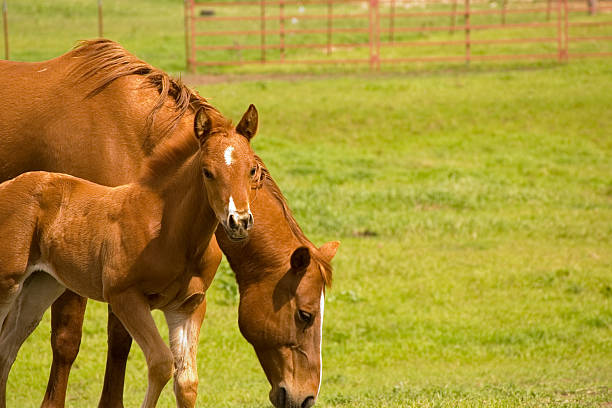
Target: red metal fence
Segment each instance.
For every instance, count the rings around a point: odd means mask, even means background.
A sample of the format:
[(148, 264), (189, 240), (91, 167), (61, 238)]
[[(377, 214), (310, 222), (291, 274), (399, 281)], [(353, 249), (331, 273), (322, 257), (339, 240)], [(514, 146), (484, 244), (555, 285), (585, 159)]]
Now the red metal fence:
[(595, 56), (612, 56), (612, 0), (592, 0), (579, 2), (567, 0), (292, 0), (185, 0), (185, 19), (188, 68), (193, 71), (199, 66), (258, 64), (351, 64), (364, 63), (377, 70), (382, 64), (441, 61), (466, 61), (533, 59), (555, 59), (566, 61), (571, 58)]

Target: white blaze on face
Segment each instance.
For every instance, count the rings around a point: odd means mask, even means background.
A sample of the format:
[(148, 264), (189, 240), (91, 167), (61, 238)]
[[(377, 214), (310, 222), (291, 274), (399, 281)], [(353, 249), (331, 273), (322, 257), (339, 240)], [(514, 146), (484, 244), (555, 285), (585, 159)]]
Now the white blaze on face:
[(237, 212), (237, 208), (236, 207), (232, 196), (231, 195), (229, 199), (228, 210), (228, 214), (234, 214)]
[(233, 160), (232, 155), (233, 150), (234, 152), (234, 147), (232, 146), (228, 146), (230, 147), (227, 147), (224, 153), (224, 158), (227, 166), (229, 166), (231, 165)]
[(317, 397), (319, 393), (322, 380), (322, 342), (323, 328), (324, 306), (324, 291), (322, 291), (320, 301), (320, 373), (319, 384), (317, 392)]

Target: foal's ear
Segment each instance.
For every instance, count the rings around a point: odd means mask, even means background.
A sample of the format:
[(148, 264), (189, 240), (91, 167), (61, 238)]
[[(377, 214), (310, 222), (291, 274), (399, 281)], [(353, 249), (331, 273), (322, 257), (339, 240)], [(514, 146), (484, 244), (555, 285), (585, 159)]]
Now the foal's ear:
[(310, 263), (311, 259), (310, 251), (307, 247), (303, 246), (298, 248), (292, 253), (291, 257), (290, 262), (292, 270), (297, 271), (301, 271), (307, 268)]
[(258, 125), (258, 113), (254, 105), (252, 103), (245, 113), (236, 127), (236, 132), (244, 136), (250, 141), (255, 135), (257, 131)]
[(320, 247), (319, 250), (322, 256), (323, 256), (329, 263), (335, 255), (340, 244), (340, 242), (338, 241), (330, 241), (332, 242), (328, 242)]
[(200, 108), (197, 112), (195, 116), (194, 123), (194, 130), (196, 138), (200, 141), (201, 145), (209, 135), (212, 129), (212, 121), (207, 112), (205, 108)]

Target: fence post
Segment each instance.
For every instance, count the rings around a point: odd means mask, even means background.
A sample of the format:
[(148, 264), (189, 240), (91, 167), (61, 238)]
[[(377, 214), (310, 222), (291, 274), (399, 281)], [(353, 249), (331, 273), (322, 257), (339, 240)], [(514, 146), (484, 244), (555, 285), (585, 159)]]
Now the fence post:
[(390, 33), (389, 37), (390, 43), (394, 43), (394, 30), (395, 10), (396, 7), (395, 0), (391, 0), (391, 4), (389, 27)]
[(451, 23), (450, 34), (453, 34), (455, 31), (456, 22), (457, 2), (459, 0), (453, 0), (452, 6), (451, 19)]
[(569, 19), (568, 15), (569, 13), (568, 4), (568, 0), (563, 0), (564, 10), (564, 35), (565, 39), (564, 44), (564, 59), (566, 62), (569, 61), (569, 24), (568, 19)]
[(190, 19), (189, 23), (190, 31), (190, 72), (195, 73), (196, 69), (197, 54), (196, 53), (196, 37), (195, 24), (196, 20), (195, 13), (195, 5), (194, 0), (189, 0), (189, 7)]
[(464, 23), (465, 21), (465, 44), (466, 60), (466, 64), (470, 64), (471, 54), (470, 29), (470, 0), (465, 0)]
[(375, 0), (375, 6), (376, 4), (375, 13), (375, 24), (376, 44), (376, 69), (380, 71), (380, 4), (379, 0)]
[(380, 46), (379, 25), (380, 25), (379, 18), (379, 5), (378, 0), (370, 0), (369, 6), (369, 26), (370, 48), (370, 69), (372, 70), (380, 68), (379, 53)]
[(186, 67), (187, 71), (191, 71), (190, 40), (189, 12), (189, 8), (188, 10), (190, 0), (184, 0), (184, 21), (185, 41), (185, 45)]
[(332, 0), (328, 0), (327, 15), (327, 55), (331, 55), (332, 49)]
[(280, 60), (284, 62), (285, 52), (285, 41), (284, 10), (284, 0), (280, 0), (279, 3), (279, 24), (280, 34), (279, 32), (280, 39), (279, 37), (280, 45)]
[(9, 50), (8, 29), (8, 16), (7, 18), (8, 11), (7, 0), (4, 0), (2, 9), (3, 15), (4, 43), (5, 55), (5, 59), (9, 61)]
[(266, 59), (266, 52), (265, 48), (266, 42), (265, 27), (266, 29), (265, 14), (265, 0), (261, 0), (260, 2), (261, 14), (261, 22), (260, 26), (261, 30), (261, 61), (265, 63)]
[(560, 63), (562, 60), (562, 38), (561, 17), (561, 1), (563, 0), (557, 0), (557, 32), (558, 54), (558, 59)]
[(98, 35), (101, 39), (103, 36), (103, 15), (102, 0), (98, 0)]
[(505, 25), (506, 23), (507, 2), (507, 1), (508, 0), (503, 0), (502, 3), (502, 24)]

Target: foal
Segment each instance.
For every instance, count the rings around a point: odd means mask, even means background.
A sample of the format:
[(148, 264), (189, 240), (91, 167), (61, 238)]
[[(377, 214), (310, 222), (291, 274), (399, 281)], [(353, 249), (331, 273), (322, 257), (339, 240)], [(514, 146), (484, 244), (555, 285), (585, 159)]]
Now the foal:
[[(336, 241), (329, 242), (318, 248), (308, 240), (294, 218), (282, 193), (263, 163), (257, 157), (259, 170), (257, 179), (254, 185), (256, 189), (250, 207), (257, 221), (250, 232), (248, 241), (232, 241), (223, 230), (217, 229), (215, 235), (234, 272), (240, 290), (239, 325), (241, 333), (253, 347), (272, 388), (269, 394), (270, 401), (277, 408), (308, 408), (314, 405), (318, 397), (322, 376), (322, 358), (321, 354), (325, 287), (331, 284), (332, 276), (331, 262), (340, 243)], [(127, 360), (127, 352), (123, 358), (117, 358), (106, 372), (104, 384), (111, 384), (104, 389), (102, 399), (106, 404), (99, 407), (122, 407), (121, 394), (113, 391), (121, 391), (124, 377), (110, 373), (124, 373)], [(113, 326), (109, 331), (109, 354), (130, 347), (129, 336), (122, 336), (123, 327)], [(49, 381), (64, 389), (67, 383), (51, 377)], [(189, 343), (198, 342), (196, 338)]]
[[(252, 179), (257, 173), (257, 164), (249, 143), (257, 129), (257, 112), (252, 104), (235, 128), (213, 108), (204, 107), (196, 113), (194, 127), (200, 149), (194, 147), (196, 140), (191, 134), (162, 144), (145, 164), (143, 173), (137, 182), (112, 189), (64, 174), (40, 172), (27, 173), (0, 185), (0, 331), (11, 330), (12, 319), (5, 319), (18, 296), (27, 297), (44, 311), (67, 287), (82, 296), (109, 303), (122, 323), (143, 350), (148, 365), (148, 387), (142, 407), (154, 407), (162, 389), (172, 375), (175, 356), (184, 355), (185, 337), (192, 327), (185, 327), (182, 317), (202, 303), (203, 295), (192, 287), (200, 271), (204, 253), (218, 224), (222, 225), (230, 241), (240, 241), (247, 238), (254, 221), (249, 206)], [(170, 349), (166, 346), (157, 329), (150, 312), (151, 307), (164, 310), (170, 333)], [(47, 274), (34, 274), (25, 286), (24, 281), (36, 270)]]

